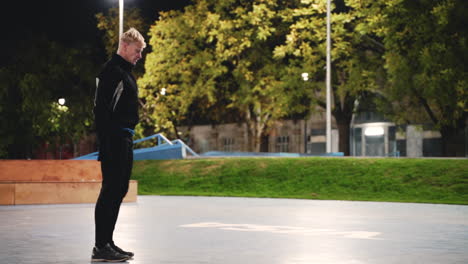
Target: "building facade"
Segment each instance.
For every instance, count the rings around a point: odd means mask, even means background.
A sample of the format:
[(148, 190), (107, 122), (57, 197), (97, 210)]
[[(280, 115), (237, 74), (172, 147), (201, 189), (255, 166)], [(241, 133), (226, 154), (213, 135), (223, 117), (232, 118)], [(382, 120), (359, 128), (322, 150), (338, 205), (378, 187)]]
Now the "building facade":
[[(431, 129), (427, 126), (421, 125), (412, 125), (398, 126), (374, 113), (363, 113), (353, 118), (350, 130), (350, 156), (390, 157), (434, 157), (441, 156), (442, 150), (441, 136), (439, 132)], [(315, 155), (326, 153), (326, 122), (324, 113), (316, 113), (306, 120), (284, 120), (278, 121), (268, 130), (266, 139), (262, 139), (267, 147), (261, 150), (265, 152), (305, 153)], [(236, 152), (249, 152), (247, 133), (247, 124), (232, 124), (204, 125), (178, 128), (188, 137), (184, 139), (193, 150), (199, 153), (211, 151)], [(338, 152), (339, 135), (336, 124), (332, 117), (332, 152)]]

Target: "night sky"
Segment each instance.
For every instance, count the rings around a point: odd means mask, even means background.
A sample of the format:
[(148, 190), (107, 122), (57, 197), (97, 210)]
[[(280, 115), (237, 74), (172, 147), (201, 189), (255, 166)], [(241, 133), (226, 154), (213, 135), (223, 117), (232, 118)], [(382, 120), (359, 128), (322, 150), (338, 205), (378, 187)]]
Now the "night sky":
[[(92, 45), (101, 45), (101, 35), (96, 26), (95, 13), (104, 12), (108, 9), (114, 7), (118, 7), (118, 0), (30, 0), (26, 1), (18, 0), (9, 0), (7, 1), (2, 1), (1, 10), (1, 22), (3, 30), (1, 41), (2, 43), (2, 50), (8, 54), (8, 49), (31, 36), (45, 35), (49, 40), (58, 42), (71, 47), (78, 47), (85, 43)], [(142, 14), (152, 22), (156, 20), (159, 11), (174, 9), (181, 9), (190, 3), (190, 0), (125, 0), (125, 8), (137, 7), (142, 10)]]

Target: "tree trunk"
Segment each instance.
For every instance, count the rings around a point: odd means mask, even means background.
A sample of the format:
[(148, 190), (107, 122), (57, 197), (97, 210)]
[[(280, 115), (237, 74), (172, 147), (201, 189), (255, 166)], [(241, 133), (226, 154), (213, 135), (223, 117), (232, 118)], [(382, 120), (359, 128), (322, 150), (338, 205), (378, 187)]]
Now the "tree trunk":
[(262, 146), (262, 139), (265, 126), (261, 121), (261, 117), (257, 117), (257, 120), (255, 124), (256, 133), (255, 150), (257, 152), (261, 152)]
[(344, 153), (345, 157), (350, 155), (350, 124), (352, 115), (344, 114), (334, 114), (337, 125), (339, 134), (339, 151)]
[(254, 114), (253, 114), (249, 111), (247, 111), (247, 119), (248, 147), (248, 151), (259, 152), (261, 152), (263, 148), (262, 145), (262, 139), (265, 129), (265, 125), (260, 117)]
[(257, 135), (255, 137), (255, 147), (254, 145), (255, 152), (260, 152), (260, 145), (261, 137)]
[[(264, 135), (264, 126), (254, 121), (248, 121), (247, 125), (248, 145), (248, 151), (253, 152), (268, 152), (268, 135)], [(266, 142), (264, 138), (264, 137), (266, 136), (267, 137)]]
[(335, 105), (332, 113), (336, 121), (339, 133), (339, 144), (338, 148), (340, 152), (343, 152), (345, 156), (350, 156), (350, 137), (349, 139), (350, 131), (350, 124), (352, 119), (355, 97), (347, 94), (343, 98), (335, 101)]
[(253, 141), (252, 150), (255, 152), (260, 152), (261, 150), (261, 140), (263, 132), (262, 125), (255, 121), (252, 125), (252, 137)]
[(344, 153), (345, 156), (349, 156), (350, 154), (350, 123), (348, 122), (341, 122), (337, 124), (339, 133), (339, 151)]
[(269, 152), (269, 135), (263, 133), (261, 137), (260, 148), (260, 152)]
[(246, 127), (247, 139), (247, 151), (250, 152), (254, 151), (255, 142), (255, 134), (252, 128), (252, 125), (250, 121), (248, 119), (247, 121)]
[(442, 156), (447, 157), (461, 157), (465, 156), (465, 143), (464, 128), (458, 128), (445, 126), (440, 129), (440, 131), (442, 138)]

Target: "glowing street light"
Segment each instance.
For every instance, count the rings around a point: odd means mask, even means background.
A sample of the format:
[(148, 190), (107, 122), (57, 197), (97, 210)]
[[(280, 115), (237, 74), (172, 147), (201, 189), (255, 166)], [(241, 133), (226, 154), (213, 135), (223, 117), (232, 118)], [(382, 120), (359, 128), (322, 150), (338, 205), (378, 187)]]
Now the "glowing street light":
[(66, 101), (65, 98), (59, 98), (58, 100), (58, 104), (62, 106), (64, 106)]

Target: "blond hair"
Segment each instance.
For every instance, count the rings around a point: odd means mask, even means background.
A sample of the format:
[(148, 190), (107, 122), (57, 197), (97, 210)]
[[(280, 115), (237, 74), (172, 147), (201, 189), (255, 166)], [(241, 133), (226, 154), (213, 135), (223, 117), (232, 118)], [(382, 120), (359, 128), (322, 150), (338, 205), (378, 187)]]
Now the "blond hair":
[(147, 46), (146, 45), (144, 38), (139, 31), (132, 27), (127, 31), (123, 33), (120, 39), (120, 42), (124, 42), (128, 44), (129, 44), (133, 42), (138, 42), (142, 44), (143, 44), (143, 48)]

